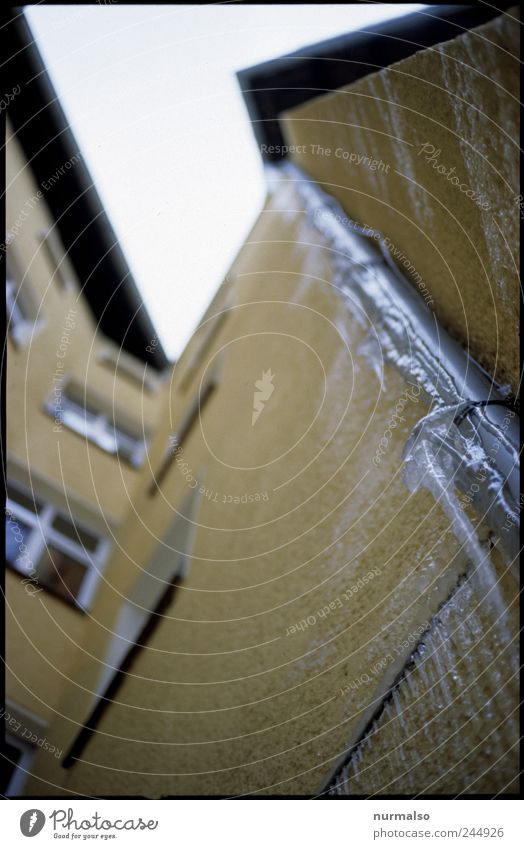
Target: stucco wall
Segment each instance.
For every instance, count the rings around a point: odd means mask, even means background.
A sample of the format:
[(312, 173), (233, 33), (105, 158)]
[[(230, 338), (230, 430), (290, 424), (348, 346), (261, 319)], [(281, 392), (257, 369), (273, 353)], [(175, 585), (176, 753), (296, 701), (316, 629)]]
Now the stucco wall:
[[(384, 382), (366, 344), (367, 327), (355, 320), (347, 302), (332, 285), (332, 258), (318, 231), (308, 222), (292, 185), (276, 187), (227, 278), (216, 306), (229, 314), (199, 363), (194, 356), (200, 342), (195, 341), (174, 372), (149, 468), (144, 469), (77, 658), (75, 680), (66, 687), (52, 741), (66, 750), (88, 715), (119, 605), (165, 535), (191, 487), (202, 489), (189, 573), (78, 761), (66, 771), (53, 759), (40, 755), (28, 794), (150, 795), (314, 794), (468, 570), (448, 520), (427, 491), (411, 495), (401, 479), (402, 449), (413, 426), (427, 411), (416, 387), (410, 387), (396, 371), (384, 366)], [(347, 213), (380, 230), (409, 257), (435, 300), (437, 315), (498, 379), (515, 380), (515, 280), (506, 242), (491, 243), (488, 228), (501, 227), (513, 252), (516, 206), (511, 204), (515, 169), (509, 140), (503, 157), (487, 166), (486, 190), (493, 206), (488, 227), (477, 206), (467, 203), (432, 166), (405, 151), (427, 141), (441, 148), (441, 160), (484, 189), (484, 174), (475, 169), (496, 131), (493, 122), (508, 128), (513, 123), (511, 58), (491, 70), (494, 50), (511, 41), (510, 25), (493, 24), (492, 47), (476, 35), (427, 51), (346, 91), (307, 104), (286, 117), (290, 141), (309, 144), (309, 141), (374, 156), (392, 166), (386, 180), (384, 173), (359, 164), (347, 171), (344, 161), (333, 155), (299, 155), (298, 162), (344, 204)], [(480, 706), (480, 722), (467, 724), (467, 709), (456, 678), (450, 684), (444, 724), (460, 728), (466, 750), (473, 751), (493, 732), (500, 710), (484, 710), (490, 699), (502, 694), (504, 712), (517, 704), (511, 685), (515, 656), (504, 654), (493, 678), (486, 672), (486, 650), (491, 658), (500, 649), (492, 609), (482, 608), (481, 627), (474, 647), (462, 654), (456, 642), (449, 646), (450, 669), (474, 689), (476, 681), (487, 699)], [(453, 737), (442, 731), (442, 716), (433, 689), (414, 677), (412, 695), (402, 697), (415, 725), (431, 721), (441, 731), (410, 748), (408, 753), (426, 787), (440, 778), (439, 765), (454, 754)], [(505, 790), (516, 768), (500, 741), (478, 759), (471, 758), (441, 784), (448, 792), (461, 792), (466, 786)], [(147, 494), (171, 436), (216, 367), (219, 382), (156, 494)], [(496, 550), (491, 554), (510, 642), (516, 633), (515, 621), (504, 609), (515, 601), (516, 584)], [(274, 388), (255, 425), (252, 424), (255, 383), (269, 370)], [(457, 60), (475, 55), (474, 65), (488, 62), (490, 82), (479, 83), (476, 69), (455, 78)], [(478, 117), (469, 126), (463, 111), (463, 88), (489, 118)], [(501, 768), (485, 780), (494, 756), (502, 755)], [(385, 730), (385, 751), (399, 735)], [(391, 427), (392, 416), (400, 403), (403, 418)], [(384, 770), (385, 778), (399, 778), (394, 764)], [(381, 439), (387, 443), (379, 462), (374, 462)], [(507, 81), (494, 99), (492, 84)], [(186, 372), (188, 362), (197, 362), (190, 381)], [(472, 611), (464, 608), (458, 620), (467, 619)], [(418, 757), (431, 761), (426, 773)], [(471, 144), (476, 157), (465, 160)], [(479, 529), (487, 547), (487, 529)]]
[(429, 292), (438, 318), (499, 383), (509, 383), (516, 394), (520, 384), (519, 349), (519, 226), (522, 210), (519, 186), (519, 11), (511, 8), (506, 14), (451, 41), (423, 51), (340, 90), (312, 100), (281, 117), (288, 142), (298, 147), (292, 158), (342, 204), (348, 215), (362, 226), (376, 229), (389, 239), (389, 251), (415, 288)]
[(337, 771), (332, 784), (338, 795), (416, 795), (420, 793), (437, 794), (492, 794), (496, 788), (503, 793), (519, 793), (518, 599), (515, 582), (499, 563), (499, 587), (506, 605), (508, 629), (498, 627), (497, 618), (488, 599), (479, 600), (471, 572), (455, 589), (432, 623), (404, 676), (383, 706), (383, 710), (341, 770)]
[[(100, 354), (116, 346), (98, 332), (67, 257), (61, 266), (66, 286), (42, 246), (41, 232), (53, 228), (43, 188), (36, 185), (19, 146), (8, 125), (7, 162), (7, 232), (12, 231), (6, 254), (23, 278), (20, 290), (30, 296), (38, 314), (33, 336), (23, 346), (14, 345), (11, 336), (7, 336), (7, 471), (38, 494), (110, 539), (129, 509), (129, 500), (140, 474), (64, 427), (56, 432), (54, 419), (42, 408), (60, 377), (70, 377), (107, 400), (110, 409), (113, 402), (153, 436), (166, 387), (162, 385), (156, 393), (146, 393), (100, 362)], [(81, 642), (86, 617), (45, 592), (30, 594), (15, 573), (7, 574), (8, 697), (45, 719), (51, 718)]]
[[(37, 766), (42, 781), (30, 784), (31, 792), (52, 792), (53, 782), (71, 792), (142, 795), (315, 793), (384, 680), (405, 662), (427, 624), (454, 587), (466, 564), (444, 516), (429, 494), (410, 495), (401, 480), (401, 452), (412, 425), (427, 412), (415, 389), (412, 393), (397, 372), (386, 368), (382, 390), (372, 363), (358, 350), (366, 334), (331, 284), (330, 257), (316, 231), (305, 222), (292, 187), (282, 188), (269, 201), (229, 275), (232, 312), (186, 394), (178, 393), (176, 370), (169, 411), (151, 463), (155, 470), (171, 433), (220, 352), (224, 355), (222, 380), (183, 448), (184, 472), (175, 464), (156, 497), (139, 496), (136, 513), (122, 530), (122, 553), (113, 559), (109, 576), (119, 590), (139, 563), (145, 564), (195, 480), (209, 489), (202, 493), (190, 573), (153, 637), (139, 656), (79, 762), (67, 771), (42, 757)], [(52, 728), (64, 749), (86, 716), (93, 697), (80, 687), (93, 688), (99, 672), (88, 655), (103, 656), (107, 635), (96, 620), (110, 624), (116, 592), (108, 589), (95, 609), (82, 659), (79, 686), (71, 685), (61, 710), (71, 721)], [(274, 373), (274, 390), (254, 428), (251, 424), (254, 383), (267, 368)], [(372, 460), (400, 398), (407, 399), (399, 426), (389, 431), (387, 449), (377, 466)], [(235, 503), (234, 496), (267, 492), (267, 500)], [(143, 473), (142, 494), (150, 482)]]

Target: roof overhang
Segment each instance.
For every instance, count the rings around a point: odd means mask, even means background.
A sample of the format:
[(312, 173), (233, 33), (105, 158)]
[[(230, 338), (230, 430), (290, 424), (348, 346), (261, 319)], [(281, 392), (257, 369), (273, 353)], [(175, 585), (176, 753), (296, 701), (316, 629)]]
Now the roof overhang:
[[(8, 106), (8, 116), (39, 187), (60, 169), (61, 176), (45, 192), (45, 199), (56, 224), (62, 242), (80, 282), (82, 290), (101, 331), (130, 354), (160, 370), (167, 366), (168, 361), (99, 196), (75, 138), (62, 109), (22, 9), (12, 7), (4, 34), (9, 53), (4, 67), (6, 91), (20, 85), (20, 92)], [(64, 164), (79, 155), (74, 167), (64, 170)]]
[(483, 24), (500, 14), (510, 3), (495, 5), (437, 5), (306, 47), (288, 55), (239, 71), (237, 77), (263, 159), (271, 162), (286, 155), (282, 152), (285, 142), (279, 119), (280, 114), (309, 100), (348, 85), (361, 78), (391, 65), (423, 49), (456, 37), (466, 30)]

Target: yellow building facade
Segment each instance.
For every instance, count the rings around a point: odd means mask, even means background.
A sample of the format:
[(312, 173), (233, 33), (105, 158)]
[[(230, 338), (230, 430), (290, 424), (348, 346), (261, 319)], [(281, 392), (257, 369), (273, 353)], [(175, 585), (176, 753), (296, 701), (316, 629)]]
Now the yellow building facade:
[[(514, 532), (519, 519), (514, 484), (516, 414), (511, 400), (469, 359), (458, 321), (446, 321), (438, 280), (422, 274), (432, 306), (412, 281), (402, 279), (363, 224), (380, 225), (355, 211), (344, 189), (344, 160), (298, 153), (267, 168), (268, 194), (265, 206), (180, 361), (147, 394), (100, 359), (108, 344), (94, 325), (73, 281), (62, 292), (26, 224), (13, 243), (48, 321), (25, 347), (9, 349), (12, 410), (8, 433), (9, 460), (21, 481), (42, 480), (64, 510), (63, 496), (112, 543), (86, 613), (42, 593), (33, 597), (14, 572), (7, 577), (13, 700), (50, 722), (45, 734), (61, 757), (39, 749), (23, 793), (29, 796), (273, 796), (510, 793), (517, 792), (518, 620)], [(66, 317), (77, 309), (67, 348), (67, 372), (107, 410), (125, 433), (141, 434), (148, 446), (142, 463), (126, 463), (59, 423), (57, 435), (45, 405)], [(286, 112), (282, 124), (289, 146), (329, 145), (322, 134), (341, 134), (344, 150), (364, 150), (346, 113), (347, 93), (342, 90)], [(24, 198), (34, 191), (15, 141), (10, 148), (12, 221)], [(470, 297), (467, 314), (475, 344), (485, 317), (484, 301)], [(508, 285), (496, 308), (514, 317), (514, 286)], [(32, 212), (34, 231), (52, 227), (42, 202)], [(504, 377), (514, 380), (514, 348), (502, 350)], [(369, 183), (358, 190), (379, 206), (377, 185)], [(519, 212), (508, 196), (500, 203), (509, 219)], [(394, 160), (393, 142), (384, 141), (384, 161)], [(404, 61), (425, 63), (424, 52)]]
[(81, 406), (85, 400), (109, 422), (114, 419), (140, 445), (153, 439), (166, 389), (165, 381), (101, 333), (81, 290), (80, 283), (60, 241), (55, 222), (47, 207), (44, 188), (36, 182), (12, 127), (8, 127), (7, 160), (8, 201), (7, 214), (7, 239), (8, 331), (5, 353), (8, 412), (6, 424), (6, 475), (7, 481), (6, 532), (8, 544), (6, 582), (7, 634), (6, 638), (7, 684), (6, 721), (22, 742), (41, 737), (58, 708), (62, 691), (76, 665), (92, 601), (105, 577), (105, 569), (139, 477), (139, 468), (115, 454), (115, 444), (101, 447), (95, 430), (92, 439), (86, 437), (88, 411), (67, 420), (70, 399), (77, 398)]

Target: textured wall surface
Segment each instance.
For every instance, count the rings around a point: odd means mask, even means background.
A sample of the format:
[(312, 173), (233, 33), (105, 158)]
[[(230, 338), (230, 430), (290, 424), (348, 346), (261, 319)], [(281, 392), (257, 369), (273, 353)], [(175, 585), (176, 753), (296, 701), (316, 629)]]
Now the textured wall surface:
[(64, 684), (69, 678), (76, 657), (77, 647), (82, 641), (85, 622), (81, 614), (46, 594), (29, 595), (20, 577), (9, 571), (6, 575), (6, 692), (9, 699), (47, 721), (53, 720)]
[(422, 786), (430, 794), (490, 794), (496, 786), (500, 792), (519, 793), (518, 643), (518, 598), (514, 581), (500, 568), (501, 588), (509, 614), (504, 628), (500, 628), (489, 602), (477, 593), (473, 574), (469, 573), (438, 612), (398, 685), (381, 707), (381, 711), (344, 766), (334, 777), (331, 792), (335, 795), (365, 796), (374, 795), (416, 795)]
[[(42, 246), (42, 233), (54, 227), (42, 189), (35, 183), (16, 139), (9, 137), (7, 148), (7, 180), (9, 187), (7, 210), (7, 230), (15, 233), (6, 256), (22, 274), (21, 292), (29, 296), (37, 314), (35, 331), (25, 345), (15, 346), (9, 335), (7, 339), (7, 471), (43, 498), (50, 498), (53, 504), (108, 537), (128, 511), (130, 495), (140, 474), (63, 426), (59, 432), (54, 431), (55, 420), (43, 408), (61, 378), (71, 378), (107, 399), (108, 406), (123, 407), (145, 431), (154, 431), (162, 402), (161, 394), (143, 394), (141, 388), (121, 379), (100, 362), (100, 354), (112, 346), (96, 329), (87, 305), (80, 293), (74, 272), (65, 258), (62, 269), (66, 287)], [(42, 717), (51, 718), (59, 700), (62, 686), (74, 661), (85, 623), (84, 615), (44, 592), (29, 594), (18, 576), (10, 572), (7, 582), (7, 640), (9, 652), (8, 697)]]
[[(427, 409), (396, 371), (385, 368), (383, 383), (363, 343), (368, 334), (331, 283), (331, 258), (317, 230), (306, 221), (293, 185), (281, 185), (270, 198), (221, 290), (229, 313), (189, 383), (184, 377), (184, 363), (195, 356), (190, 351), (174, 374), (164, 430), (153, 449), (150, 468), (157, 470), (169, 437), (220, 360), (220, 382), (155, 496), (146, 494), (152, 471), (144, 469), (133, 513), (124, 526), (78, 660), (78, 672), (68, 688), (52, 735), (65, 751), (88, 714), (104, 656), (119, 603), (166, 534), (176, 512), (193, 486), (202, 489), (189, 574), (150, 640), (142, 650), (78, 762), (67, 771), (42, 754), (29, 793), (140, 794), (153, 797), (182, 794), (308, 794), (316, 792), (378, 692), (400, 670), (467, 565), (445, 517), (428, 492), (410, 495), (401, 478), (402, 450), (411, 429)], [(274, 389), (254, 426), (252, 420), (255, 383), (267, 369), (272, 371)], [(391, 417), (401, 398), (403, 418), (391, 429)], [(379, 463), (372, 462), (386, 432), (386, 447)]]
[(389, 239), (389, 251), (414, 285), (429, 292), (437, 317), (499, 383), (509, 383), (515, 393), (519, 386), (519, 353), (518, 320), (519, 299), (518, 262), (519, 227), (522, 205), (519, 201), (519, 23), (515, 9), (481, 27), (407, 59), (336, 92), (315, 99), (285, 115), (282, 121), (289, 142), (299, 147), (293, 159), (341, 203), (349, 216), (363, 226), (378, 230)]

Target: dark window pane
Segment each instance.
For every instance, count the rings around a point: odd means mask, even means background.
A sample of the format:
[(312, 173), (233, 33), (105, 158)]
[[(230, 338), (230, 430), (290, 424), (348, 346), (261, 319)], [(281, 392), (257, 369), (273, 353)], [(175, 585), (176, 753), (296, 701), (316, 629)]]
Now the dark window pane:
[(11, 481), (7, 485), (7, 494), (9, 499), (24, 507), (34, 513), (39, 513), (43, 505), (42, 501), (34, 496), (30, 492), (26, 492), (18, 487), (18, 486)]
[(87, 571), (87, 566), (77, 561), (69, 555), (63, 553), (49, 544), (44, 551), (36, 568), (38, 582), (44, 587), (59, 596), (71, 602), (76, 599)]
[(5, 759), (3, 759), (3, 768), (1, 771), (0, 794), (5, 795), (13, 774), (22, 755), (22, 751), (6, 740), (4, 746)]
[(82, 546), (88, 551), (95, 552), (99, 544), (99, 538), (75, 524), (69, 519), (61, 515), (56, 515), (52, 523), (52, 528), (77, 544)]
[(100, 412), (97, 408), (86, 396), (83, 388), (78, 387), (73, 384), (69, 384), (65, 389), (64, 396), (68, 406), (84, 419), (93, 420), (100, 416)]
[(5, 554), (7, 563), (11, 566), (18, 568), (24, 571), (28, 571), (32, 568), (27, 551), (24, 547), (28, 545), (28, 541), (33, 529), (25, 524), (15, 516), (10, 514), (8, 509), (5, 526), (6, 534)]

